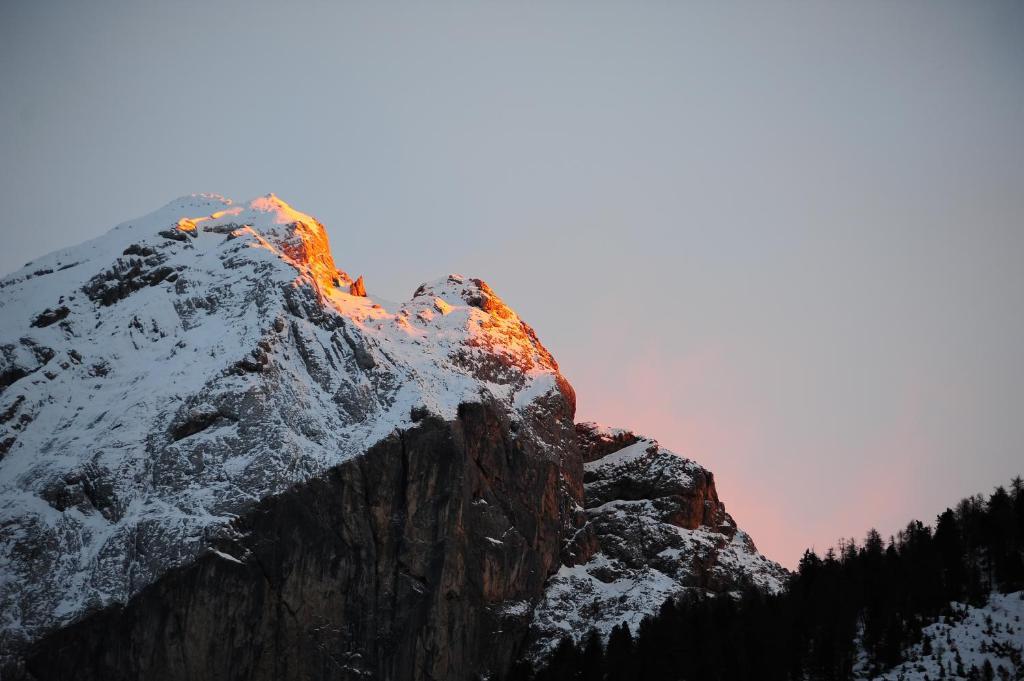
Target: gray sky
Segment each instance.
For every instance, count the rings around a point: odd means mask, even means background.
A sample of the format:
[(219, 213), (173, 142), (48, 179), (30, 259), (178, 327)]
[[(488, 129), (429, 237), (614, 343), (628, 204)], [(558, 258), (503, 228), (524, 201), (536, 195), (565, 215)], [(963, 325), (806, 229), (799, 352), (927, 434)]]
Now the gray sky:
[(0, 5), (0, 188), (1, 272), (46, 252), (90, 238), (183, 194), (211, 190), (241, 200), (270, 191), (326, 222), (338, 264), (385, 298), (406, 299), (420, 282), (452, 271), (483, 277), (535, 327), (579, 392), (579, 417), (640, 429), (715, 470), (726, 505), (767, 554), (791, 566), (802, 550), (876, 527), (889, 534), (913, 516), (927, 520), (964, 494), (989, 490), (1024, 468), (1024, 2), (633, 2), (287, 3), (7, 2)]

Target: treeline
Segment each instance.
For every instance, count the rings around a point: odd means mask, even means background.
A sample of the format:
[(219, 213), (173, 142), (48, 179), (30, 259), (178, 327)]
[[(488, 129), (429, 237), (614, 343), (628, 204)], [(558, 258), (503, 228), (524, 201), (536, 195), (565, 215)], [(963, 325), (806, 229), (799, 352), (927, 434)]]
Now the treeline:
[(991, 590), (1006, 592), (1024, 589), (1024, 484), (1018, 476), (1008, 489), (999, 486), (987, 499), (980, 495), (968, 498), (939, 515), (934, 528), (915, 521), (886, 541), (873, 529), (860, 544), (851, 539), (821, 556), (806, 550), (785, 592), (771, 596), (751, 591), (739, 597), (697, 597), (664, 603), (658, 616), (645, 619), (635, 632), (623, 624), (615, 628), (605, 646), (594, 631), (576, 646), (566, 638), (539, 671), (524, 665), (513, 670), (513, 679), (541, 681), (575, 679), (582, 681), (659, 680), (834, 680), (851, 678), (860, 653), (862, 669), (877, 673), (901, 663), (904, 649), (920, 641), (924, 621), (949, 612), (950, 600), (982, 605)]

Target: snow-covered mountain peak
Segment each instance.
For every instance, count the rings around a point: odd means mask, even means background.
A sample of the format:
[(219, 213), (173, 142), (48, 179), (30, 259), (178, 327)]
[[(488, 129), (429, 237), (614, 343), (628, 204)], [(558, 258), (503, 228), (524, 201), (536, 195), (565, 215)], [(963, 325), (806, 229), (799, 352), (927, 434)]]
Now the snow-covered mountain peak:
[[(418, 288), (410, 301), (400, 308), (399, 316), (419, 326), (445, 327), (454, 321), (467, 337), (467, 352), (478, 357), (486, 355), (492, 358), (486, 367), (480, 366), (480, 377), (499, 384), (521, 383), (527, 377), (558, 373), (558, 363), (538, 339), (536, 333), (483, 280), (452, 274), (447, 277), (428, 282)], [(457, 361), (471, 361), (471, 357), (459, 355)]]
[(353, 280), (335, 267), (324, 226), (313, 217), (294, 209), (272, 193), (239, 204), (218, 194), (194, 194), (177, 198), (156, 211), (120, 224), (101, 236), (72, 248), (62, 249), (32, 261), (2, 280), (1, 286), (6, 288), (39, 276), (57, 274), (44, 285), (36, 281), (27, 288), (44, 293), (64, 285), (75, 285), (77, 278), (88, 270), (88, 265), (98, 266), (109, 265), (119, 258), (147, 257), (178, 250), (186, 250), (196, 257), (224, 249), (226, 239), (243, 236), (254, 246), (266, 248), (295, 268), (311, 275), (319, 285), (349, 287)]
[(171, 229), (196, 238), (202, 233), (229, 234), (237, 237), (249, 232), (263, 246), (275, 251), (295, 267), (310, 275), (319, 287), (340, 286), (348, 287), (353, 283), (348, 275), (338, 270), (335, 265), (324, 226), (312, 216), (297, 210), (275, 195), (270, 193), (239, 204), (217, 194), (198, 194), (176, 199), (163, 208), (130, 224)]
[[(97, 239), (44, 256), (0, 281), (0, 563), (9, 566), (0, 576), (0, 649), (5, 636), (16, 640), (77, 616), (88, 608), (125, 599), (168, 568), (195, 555), (214, 532), (256, 501), (356, 456), (398, 428), (409, 428), (427, 413), (453, 420), (461, 403), (488, 400), (512, 416), (555, 402), (572, 405), (572, 390), (535, 334), (484, 282), (455, 275), (424, 284), (408, 302), (388, 310), (335, 266), (323, 224), (271, 194), (240, 204), (218, 195), (200, 194), (176, 199), (157, 211), (121, 224)], [(42, 569), (52, 577), (44, 583), (29, 577)]]
[(182, 220), (211, 225), (222, 225), (231, 222), (252, 227), (261, 232), (276, 225), (285, 225), (297, 222), (320, 224), (311, 216), (297, 210), (271, 192), (241, 203), (215, 193), (197, 193), (176, 198), (157, 210), (138, 218), (121, 223), (114, 230), (134, 229), (149, 230), (173, 225)]

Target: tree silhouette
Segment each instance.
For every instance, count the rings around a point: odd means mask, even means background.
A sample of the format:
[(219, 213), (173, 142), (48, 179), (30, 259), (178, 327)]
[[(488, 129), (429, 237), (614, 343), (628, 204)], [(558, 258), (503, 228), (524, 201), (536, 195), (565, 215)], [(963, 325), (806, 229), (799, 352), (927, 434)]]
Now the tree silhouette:
[[(829, 548), (822, 557), (808, 548), (783, 593), (772, 595), (752, 591), (735, 596), (713, 596), (696, 590), (665, 603), (656, 616), (644, 619), (634, 637), (625, 621), (612, 629), (604, 649), (596, 632), (590, 632), (577, 647), (566, 640), (561, 643), (536, 679), (582, 679), (586, 681), (737, 680), (756, 678), (771, 681), (850, 679), (858, 659), (858, 640), (866, 656), (867, 671), (878, 674), (902, 662), (909, 647), (920, 642), (924, 655), (937, 655), (941, 677), (992, 679), (995, 675), (991, 663), (966, 671), (959, 651), (949, 649), (950, 640), (936, 642), (922, 636), (923, 622), (942, 616), (953, 620), (959, 615), (949, 607), (951, 601), (981, 604), (992, 587), (1006, 592), (1024, 589), (1024, 481), (1017, 477), (1008, 488), (998, 487), (988, 499), (976, 494), (937, 516), (934, 528), (914, 520), (886, 543), (876, 529), (869, 530), (860, 546), (852, 539), (842, 540), (837, 550)], [(943, 661), (942, 650), (951, 651)]]

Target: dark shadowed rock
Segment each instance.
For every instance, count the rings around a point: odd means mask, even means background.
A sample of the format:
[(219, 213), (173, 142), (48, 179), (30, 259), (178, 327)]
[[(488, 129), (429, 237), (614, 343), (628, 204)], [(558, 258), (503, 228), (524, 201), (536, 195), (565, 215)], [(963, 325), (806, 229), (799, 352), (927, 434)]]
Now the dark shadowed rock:
[(32, 322), (31, 326), (39, 328), (46, 327), (67, 317), (70, 312), (69, 308), (65, 306), (60, 306), (55, 309), (48, 308), (34, 318)]
[(547, 576), (559, 563), (562, 532), (558, 462), (510, 437), (503, 414), (482, 404), (466, 404), (452, 424), (428, 416), (416, 427), (386, 439), (362, 456), (260, 504), (237, 522), (191, 565), (170, 572), (122, 606), (101, 611), (39, 641), (28, 656), (27, 669), (31, 678), (61, 680), (140, 679), (469, 679), (484, 675), (501, 678), (521, 645), (529, 627), (528, 608), (508, 607), (520, 603), (531, 605), (541, 596)]

